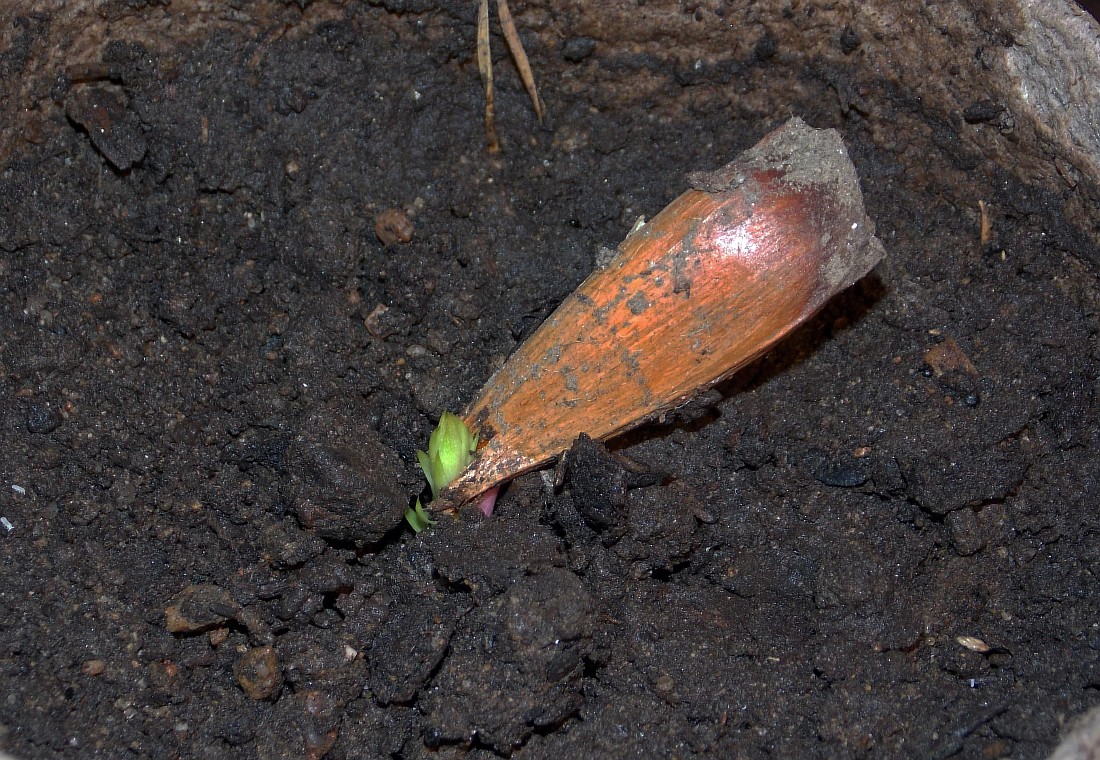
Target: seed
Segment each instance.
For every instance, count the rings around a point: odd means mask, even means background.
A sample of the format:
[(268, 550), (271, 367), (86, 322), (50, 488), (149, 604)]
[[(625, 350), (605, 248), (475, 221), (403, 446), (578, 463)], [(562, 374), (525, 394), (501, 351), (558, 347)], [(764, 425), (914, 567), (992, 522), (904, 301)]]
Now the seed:
[(495, 373), (466, 412), (466, 424), (487, 442), (476, 461), (445, 490), (435, 508), (452, 508), (473, 499), (491, 487), (552, 461), (583, 431), (596, 439), (607, 439), (674, 409), (747, 364), (816, 312), (824, 303), (865, 275), (884, 255), (863, 207), (857, 175), (835, 130), (814, 130), (795, 118), (722, 170), (692, 176), (692, 187), (647, 223), (632, 230), (608, 265), (593, 272)]
[(980, 653), (988, 653), (992, 648), (985, 642), (979, 638), (967, 635), (958, 635), (955, 640), (958, 644), (969, 650)]

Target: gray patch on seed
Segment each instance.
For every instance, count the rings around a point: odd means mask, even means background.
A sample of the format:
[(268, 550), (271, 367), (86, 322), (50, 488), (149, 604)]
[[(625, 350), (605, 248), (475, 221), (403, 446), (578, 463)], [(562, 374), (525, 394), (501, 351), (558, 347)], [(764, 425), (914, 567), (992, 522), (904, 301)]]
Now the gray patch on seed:
[(639, 291), (632, 296), (626, 303), (631, 312), (636, 316), (640, 315), (653, 304), (643, 292)]

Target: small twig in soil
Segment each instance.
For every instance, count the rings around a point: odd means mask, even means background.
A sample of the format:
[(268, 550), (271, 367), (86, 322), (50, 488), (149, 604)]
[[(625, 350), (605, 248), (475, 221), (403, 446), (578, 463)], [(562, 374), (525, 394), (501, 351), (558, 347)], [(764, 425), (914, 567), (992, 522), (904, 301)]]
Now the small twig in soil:
[[(495, 126), (495, 113), (493, 79), (489, 27), (489, 0), (480, 0), (478, 16), (477, 43), (478, 66), (485, 91), (485, 128), (489, 153), (497, 153), (501, 149)], [(543, 111), (531, 67), (506, 0), (497, 0), (497, 10), (503, 34), (510, 52), (516, 65), (522, 82), (530, 98), (538, 120), (542, 123)]]

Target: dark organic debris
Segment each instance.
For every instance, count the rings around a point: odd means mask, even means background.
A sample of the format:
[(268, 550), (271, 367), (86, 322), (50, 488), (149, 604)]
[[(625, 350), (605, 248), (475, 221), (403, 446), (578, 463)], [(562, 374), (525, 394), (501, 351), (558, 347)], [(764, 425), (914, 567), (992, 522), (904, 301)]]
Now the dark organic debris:
[(86, 131), (95, 147), (113, 167), (125, 172), (145, 157), (147, 145), (138, 116), (127, 107), (125, 96), (105, 86), (76, 87), (65, 101), (65, 111), (67, 116)]

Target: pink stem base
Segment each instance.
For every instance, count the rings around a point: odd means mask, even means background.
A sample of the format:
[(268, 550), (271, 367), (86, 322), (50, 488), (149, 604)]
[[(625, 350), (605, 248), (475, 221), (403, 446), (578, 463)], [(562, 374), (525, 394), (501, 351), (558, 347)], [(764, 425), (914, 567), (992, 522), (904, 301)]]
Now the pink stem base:
[(478, 509), (487, 517), (491, 517), (493, 513), (495, 505), (500, 488), (500, 486), (496, 486), (487, 491), (479, 497), (477, 504)]

